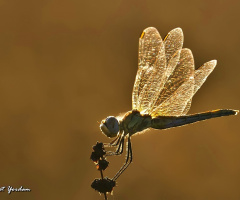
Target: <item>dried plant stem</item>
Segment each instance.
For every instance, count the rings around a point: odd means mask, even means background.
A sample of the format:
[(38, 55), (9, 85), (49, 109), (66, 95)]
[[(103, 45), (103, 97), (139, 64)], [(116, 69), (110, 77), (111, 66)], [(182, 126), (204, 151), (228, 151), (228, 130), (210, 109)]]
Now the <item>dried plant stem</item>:
[[(101, 178), (103, 181), (103, 170), (100, 170)], [(104, 192), (104, 196), (105, 200), (107, 200), (107, 196), (106, 192)]]

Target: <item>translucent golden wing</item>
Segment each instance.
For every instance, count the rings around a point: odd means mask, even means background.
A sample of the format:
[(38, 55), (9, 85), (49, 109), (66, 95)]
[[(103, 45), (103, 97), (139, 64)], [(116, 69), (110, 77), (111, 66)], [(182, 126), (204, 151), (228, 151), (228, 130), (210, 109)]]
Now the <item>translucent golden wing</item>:
[(138, 110), (142, 113), (146, 113), (154, 116), (163, 115), (161, 116), (183, 115), (187, 113), (191, 105), (191, 101), (193, 96), (205, 81), (208, 76), (213, 70), (216, 65), (216, 61), (215, 60), (207, 62), (198, 69), (194, 71), (194, 62), (192, 54), (189, 49), (182, 49), (183, 41), (183, 34), (181, 29), (177, 28), (170, 31), (163, 42), (160, 35), (156, 29), (151, 27), (144, 30), (139, 40), (139, 54), (138, 71), (136, 77), (132, 95), (132, 108)]
[[(159, 46), (153, 45), (155, 38), (159, 41), (159, 37), (157, 37), (159, 34), (155, 28), (148, 28), (144, 30), (144, 31), (139, 41), (139, 67), (136, 78), (133, 91), (133, 98), (132, 96), (133, 104), (133, 109), (137, 109), (143, 113), (150, 113), (151, 109), (152, 111), (155, 104), (154, 104), (160, 93), (166, 81), (176, 66), (180, 56), (180, 51), (182, 47), (183, 43), (183, 34), (181, 29), (177, 28), (169, 32), (165, 38), (163, 43), (160, 39)], [(153, 62), (146, 62), (146, 58)]]
[(153, 109), (154, 111), (158, 105), (156, 102), (157, 102), (161, 92), (162, 92), (164, 86), (170, 75), (171, 75), (180, 59), (180, 55), (183, 44), (183, 33), (181, 28), (177, 28), (172, 30), (167, 34), (167, 35), (164, 40), (165, 51), (166, 59), (166, 63), (167, 67), (160, 80), (158, 80), (160, 84), (159, 85), (155, 85), (155, 96), (150, 101), (147, 112), (148, 114), (152, 113)]
[[(148, 97), (151, 94), (145, 95), (146, 88), (150, 86), (150, 81), (149, 83), (150, 75), (152, 79), (152, 77), (157, 74), (156, 73), (160, 74), (160, 72), (164, 73), (165, 69), (165, 55), (163, 42), (161, 37), (157, 30), (158, 29), (152, 28), (154, 27), (149, 27), (143, 31), (139, 40), (139, 50), (138, 69), (133, 89), (132, 98), (132, 108), (141, 111), (144, 109), (148, 101)], [(157, 69), (153, 68), (156, 66), (154, 66), (156, 62), (160, 64)], [(162, 60), (160, 61), (162, 62), (158, 61), (157, 60)]]
[[(166, 61), (168, 65), (170, 61), (176, 53), (178, 51), (182, 49), (183, 43), (183, 33), (181, 28), (176, 28), (172, 30), (171, 30), (164, 39), (165, 51)], [(171, 62), (173, 62), (172, 60)]]
[(194, 90), (191, 98), (188, 102), (182, 114), (185, 115), (189, 111), (191, 104), (192, 97), (193, 97), (198, 90), (206, 80), (207, 78), (214, 69), (217, 63), (216, 59), (205, 63), (194, 72), (194, 79), (195, 81), (194, 86)]
[(167, 80), (157, 99), (154, 104), (154, 108), (150, 114), (153, 116), (160, 116), (158, 115), (167, 116), (176, 116), (181, 115), (185, 108), (188, 102), (193, 95), (194, 89), (194, 61), (192, 53), (190, 49), (182, 49), (180, 54), (180, 58), (178, 63), (174, 70)]
[(163, 43), (160, 47), (160, 50), (157, 55), (155, 64), (146, 71), (144, 75), (145, 81), (143, 82), (143, 86), (138, 98), (138, 110), (142, 113), (148, 113), (150, 108), (151, 108), (152, 102), (155, 98), (156, 94), (158, 88), (161, 88), (164, 84), (162, 80), (162, 78), (166, 70), (166, 66), (165, 51)]

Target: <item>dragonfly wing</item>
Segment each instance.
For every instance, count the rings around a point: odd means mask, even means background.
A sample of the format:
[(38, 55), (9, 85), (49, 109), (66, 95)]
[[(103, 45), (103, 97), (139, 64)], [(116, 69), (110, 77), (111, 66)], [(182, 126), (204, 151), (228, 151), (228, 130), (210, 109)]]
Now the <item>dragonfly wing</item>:
[(171, 75), (178, 63), (180, 58), (180, 54), (182, 49), (183, 43), (183, 33), (181, 28), (177, 28), (170, 31), (165, 38), (164, 41), (165, 50), (166, 62), (167, 67), (164, 73), (162, 74), (161, 81), (158, 80), (160, 84), (155, 84), (154, 87), (155, 87), (154, 92), (153, 98), (149, 99), (149, 104), (146, 113), (152, 113), (152, 112), (158, 105), (156, 103), (163, 88), (170, 75)]
[[(151, 75), (151, 79), (156, 73), (158, 74), (163, 73), (165, 70), (165, 55), (163, 42), (161, 37), (159, 33), (156, 28), (150, 27), (143, 31), (139, 40), (139, 52), (138, 65), (138, 69), (133, 89), (132, 98), (132, 108), (141, 111), (143, 110), (150, 94), (146, 96), (146, 91), (149, 86), (151, 81), (149, 81)], [(156, 60), (162, 60), (162, 64), (157, 66), (156, 63), (157, 63), (161, 62)]]
[(213, 60), (205, 63), (200, 67), (196, 70), (195, 71), (194, 79), (195, 79), (194, 91), (194, 95), (206, 80), (209, 75), (214, 69), (217, 63), (217, 61), (215, 60)]
[(154, 105), (154, 109), (151, 113), (152, 116), (157, 116), (161, 115), (166, 116), (176, 116), (181, 115), (185, 108), (188, 102), (192, 96), (194, 91), (194, 61), (192, 53), (190, 49), (182, 49), (181, 52), (179, 61), (173, 72), (169, 77), (164, 86)]
[[(205, 63), (200, 67), (196, 70), (195, 69), (194, 78), (195, 81), (194, 86), (194, 90), (192, 94), (193, 97), (195, 94), (202, 85), (206, 80), (207, 78), (214, 69), (217, 63), (216, 59), (211, 61)], [(191, 105), (192, 97), (188, 102), (182, 114), (186, 115), (189, 110)]]
[[(181, 29), (179, 28), (174, 29), (168, 33), (168, 34), (165, 38), (163, 43), (160, 43), (157, 50), (159, 50), (157, 56), (155, 56), (155, 51), (154, 54), (148, 50), (152, 48), (146, 48), (143, 46), (154, 46), (153, 44), (149, 45), (149, 41), (152, 37), (156, 37), (157, 34), (151, 34), (151, 31), (156, 32), (159, 34), (155, 28), (149, 28), (143, 31), (144, 36), (140, 38), (139, 45), (139, 67), (134, 86), (133, 93), (133, 109), (137, 109), (143, 113), (149, 113), (154, 108), (155, 102), (159, 95), (166, 81), (176, 66), (180, 56), (180, 52), (183, 44), (183, 34)], [(151, 62), (149, 63), (144, 60), (149, 54), (156, 57), (154, 59), (150, 58), (148, 60), (153, 60), (156, 62)], [(154, 51), (157, 49), (154, 47)]]
[(182, 113), (182, 115), (186, 115), (190, 109), (192, 101), (192, 99), (190, 99), (187, 103), (185, 108)]
[(164, 82), (162, 79), (163, 76), (166, 70), (166, 66), (165, 51), (163, 43), (157, 56), (156, 63), (151, 67), (147, 70), (145, 74), (147, 78), (146, 82), (143, 87), (138, 99), (138, 106), (139, 104), (138, 110), (141, 111), (142, 115), (144, 113), (148, 113), (151, 108), (156, 95), (157, 90), (159, 90), (159, 88), (162, 88), (164, 84)]
[(154, 94), (153, 98), (149, 99), (149, 103), (146, 114), (147, 113), (152, 113), (153, 110), (158, 106), (156, 103), (160, 94), (161, 93), (164, 86), (170, 75), (171, 75), (178, 63), (180, 58), (180, 54), (182, 49), (183, 43), (183, 33), (181, 28), (176, 28), (172, 30), (171, 30), (164, 39), (166, 62), (167, 67), (164, 73), (162, 74), (161, 81), (158, 80), (160, 84), (155, 84)]
[(171, 30), (164, 39), (165, 51), (166, 58), (166, 62), (169, 63), (170, 60), (177, 51), (182, 49), (183, 43), (183, 33), (181, 28), (176, 28), (172, 30)]

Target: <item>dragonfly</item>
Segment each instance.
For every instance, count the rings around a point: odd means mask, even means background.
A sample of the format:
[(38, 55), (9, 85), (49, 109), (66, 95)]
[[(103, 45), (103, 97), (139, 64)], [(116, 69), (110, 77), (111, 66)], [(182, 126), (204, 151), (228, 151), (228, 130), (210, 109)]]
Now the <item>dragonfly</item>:
[(225, 109), (221, 109), (192, 114), (187, 115), (191, 105), (192, 99), (194, 95), (202, 85), (213, 70), (217, 64), (217, 60), (212, 60), (204, 64), (195, 70), (193, 54), (189, 48), (183, 48), (183, 32), (181, 28), (176, 28), (170, 31), (163, 40), (155, 27), (149, 27), (143, 31), (139, 39), (138, 68), (132, 93), (132, 110), (126, 113), (121, 117), (110, 116), (103, 120), (100, 125), (101, 131), (109, 138), (116, 138), (107, 146), (116, 147), (116, 149), (111, 155), (119, 155), (123, 153), (124, 141), (127, 138), (126, 147), (126, 159), (124, 164), (116, 174), (112, 180), (116, 180), (129, 165), (132, 161), (132, 151), (131, 136), (137, 133), (151, 128), (156, 129), (166, 129), (181, 126), (192, 123), (213, 118), (232, 115), (236, 115), (239, 110)]

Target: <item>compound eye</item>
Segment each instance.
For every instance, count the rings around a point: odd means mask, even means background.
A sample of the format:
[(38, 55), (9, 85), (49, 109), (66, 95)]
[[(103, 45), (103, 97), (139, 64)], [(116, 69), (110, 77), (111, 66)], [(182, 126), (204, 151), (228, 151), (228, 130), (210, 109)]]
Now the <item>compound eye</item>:
[(108, 128), (110, 132), (110, 133), (115, 134), (117, 134), (119, 131), (119, 124), (118, 120), (114, 117), (109, 117), (106, 119), (106, 123), (105, 121), (107, 128), (108, 126)]
[(102, 121), (102, 124), (100, 126), (101, 129), (104, 134), (109, 137), (113, 137), (117, 136), (117, 134), (119, 131), (119, 124), (118, 120), (114, 117), (110, 116), (111, 117), (107, 117), (105, 121)]

